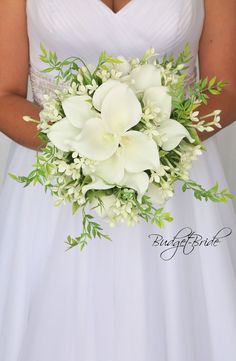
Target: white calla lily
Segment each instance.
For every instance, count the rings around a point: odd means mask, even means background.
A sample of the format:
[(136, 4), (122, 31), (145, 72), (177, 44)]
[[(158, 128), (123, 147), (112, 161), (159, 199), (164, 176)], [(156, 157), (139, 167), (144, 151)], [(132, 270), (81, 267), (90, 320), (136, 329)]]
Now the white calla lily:
[[(148, 188), (149, 184), (149, 178), (147, 174), (148, 173), (143, 172), (137, 173), (133, 173), (125, 172), (123, 176), (119, 181), (120, 182), (115, 182), (114, 185), (110, 185), (102, 180), (102, 179), (96, 176), (92, 176), (92, 182), (82, 188), (82, 192), (85, 194), (88, 190), (93, 189), (108, 189), (113, 187), (114, 186), (122, 186), (133, 189), (138, 192), (137, 193), (137, 199), (141, 204), (142, 200), (142, 196), (144, 195)], [(104, 197), (107, 199), (107, 196)]]
[(125, 84), (121, 84), (110, 91), (105, 98), (103, 104), (102, 104), (101, 119), (97, 118), (88, 119), (82, 131), (78, 145), (78, 151), (81, 155), (94, 160), (105, 160), (112, 156), (118, 148), (121, 138), (126, 132), (126, 130), (137, 124), (141, 118), (142, 111), (140, 103), (132, 91)]
[(176, 147), (184, 137), (187, 137), (190, 142), (194, 142), (194, 140), (189, 133), (185, 127), (177, 121), (169, 118), (171, 114), (172, 99), (168, 92), (168, 88), (163, 86), (157, 87), (152, 87), (146, 90), (145, 90), (143, 99), (144, 105), (148, 105), (150, 103), (154, 104), (160, 109), (161, 113), (165, 116), (158, 127), (157, 126), (157, 131), (160, 137), (164, 137), (164, 140), (161, 145), (162, 149), (166, 151), (170, 151)]
[(77, 150), (79, 154), (87, 158), (100, 161), (96, 166), (96, 173), (106, 181), (117, 183), (121, 179), (125, 171), (137, 173), (149, 169), (157, 169), (160, 163), (158, 149), (155, 141), (151, 139), (146, 134), (136, 131), (128, 130), (140, 121), (142, 113), (141, 105), (132, 90), (125, 84), (122, 84), (109, 91), (103, 102), (101, 112), (101, 119), (97, 118), (89, 119), (80, 133)]
[(92, 105), (88, 101), (90, 96), (72, 96), (65, 98), (62, 102), (62, 106), (66, 117), (58, 121), (51, 125), (47, 132), (48, 137), (51, 142), (59, 149), (63, 151), (76, 151), (77, 147), (78, 139), (81, 129), (88, 120), (98, 114), (95, 110), (92, 109)]
[(147, 135), (141, 132), (131, 130), (125, 133), (121, 139), (120, 143), (122, 148), (125, 169), (129, 172), (139, 172), (148, 169), (156, 169), (160, 166), (159, 158), (159, 154), (157, 146), (155, 142)]
[(119, 185), (122, 186), (126, 186), (126, 187), (134, 189), (136, 192), (137, 190), (137, 198), (138, 202), (142, 203), (142, 196), (144, 195), (148, 188), (149, 182), (149, 178), (147, 174), (148, 173), (143, 172), (137, 173), (133, 173), (125, 172), (123, 179), (119, 182)]
[(103, 161), (100, 161), (95, 167), (95, 174), (102, 178), (107, 182), (114, 184), (117, 184), (123, 179), (124, 175), (124, 160), (119, 147), (117, 151), (109, 158)]
[(142, 110), (141, 105), (133, 91), (125, 84), (121, 84), (117, 86), (110, 91), (105, 98), (102, 104), (101, 112), (101, 116), (104, 121), (106, 125), (107, 130), (113, 133), (117, 134), (121, 134), (137, 124), (141, 120)]
[(109, 92), (111, 90), (118, 85), (122, 84), (121, 83), (121, 82), (117, 80), (109, 79), (98, 87), (95, 91), (93, 95), (93, 100), (92, 98), (93, 106), (99, 111), (101, 111), (101, 107), (104, 100), (104, 99)]
[(98, 177), (95, 175), (91, 175), (92, 181), (86, 185), (83, 186), (81, 190), (84, 195), (87, 191), (92, 189), (103, 190), (109, 189), (114, 187), (114, 185), (109, 184), (105, 182), (104, 181), (104, 180), (99, 177)]
[(153, 184), (155, 183), (150, 183), (147, 190), (145, 194), (146, 195), (150, 197), (152, 202), (158, 204), (159, 206), (163, 206), (166, 202), (166, 200), (164, 192), (160, 186)]
[(93, 160), (101, 161), (107, 159), (113, 155), (118, 148), (119, 144), (120, 137), (112, 133), (107, 131), (106, 126), (104, 122), (101, 118), (92, 118), (87, 121), (85, 125), (81, 131), (80, 136), (77, 143), (75, 149), (81, 156), (86, 157)]
[(163, 150), (168, 151), (169, 151), (177, 147), (181, 140), (185, 137), (193, 144), (194, 140), (191, 136), (187, 129), (181, 124), (177, 121), (172, 119), (168, 119), (168, 120), (162, 122), (158, 128), (157, 129), (161, 137), (163, 137), (164, 136), (166, 140), (164, 140), (161, 146)]
[(92, 100), (91, 99), (90, 97), (86, 95), (80, 95), (82, 96), (77, 95), (79, 96), (72, 96), (65, 98), (62, 102), (62, 107), (64, 111), (66, 117), (68, 118), (72, 125), (78, 128), (82, 128), (85, 122), (92, 117), (96, 116), (96, 112), (92, 109), (92, 104), (88, 102)]
[(159, 108), (161, 113), (165, 114), (167, 118), (169, 118), (171, 114), (172, 103), (172, 99), (170, 95), (168, 93), (168, 88), (164, 86), (160, 86), (156, 87), (151, 87), (145, 90), (143, 98), (144, 105), (147, 106), (151, 103), (152, 104)]
[(132, 70), (129, 75), (123, 77), (121, 80), (129, 84), (136, 92), (140, 92), (144, 91), (148, 88), (155, 86), (161, 86), (161, 73), (159, 69), (157, 69), (157, 67), (152, 64), (143, 64), (145, 65), (140, 65)]
[(70, 121), (66, 118), (64, 118), (59, 121), (55, 123), (48, 129), (47, 134), (48, 137), (51, 142), (59, 149), (66, 152), (72, 150), (71, 142), (73, 142), (75, 138), (75, 137), (79, 135), (81, 130), (73, 126)]
[(118, 56), (117, 58), (123, 62), (121, 63), (114, 63), (113, 66), (116, 71), (120, 72), (124, 75), (126, 75), (130, 72), (131, 68), (131, 66), (129, 62), (122, 56)]

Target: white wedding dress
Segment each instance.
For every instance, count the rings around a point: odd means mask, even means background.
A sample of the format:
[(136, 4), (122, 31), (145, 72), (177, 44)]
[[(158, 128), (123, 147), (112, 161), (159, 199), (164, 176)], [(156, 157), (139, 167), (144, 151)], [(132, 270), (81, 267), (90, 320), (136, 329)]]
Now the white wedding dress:
[[(224, 204), (196, 200), (191, 191), (183, 193), (180, 185), (176, 183), (175, 196), (166, 205), (166, 210), (170, 211), (175, 220), (163, 229), (141, 222), (133, 227), (122, 225), (112, 229), (103, 222), (105, 233), (111, 234), (112, 242), (100, 239), (91, 240), (82, 253), (78, 247), (66, 252), (65, 240), (68, 234), (77, 236), (81, 229), (80, 213), (73, 217), (70, 205), (55, 207), (51, 196), (40, 185), (25, 187), (11, 179), (6, 174), (0, 196), (0, 361), (234, 361), (236, 356), (236, 219), (231, 200)], [(51, 73), (44, 75), (38, 71), (46, 66), (39, 59), (41, 41), (47, 49), (55, 51), (61, 59), (77, 54), (88, 63), (94, 63), (102, 49), (113, 55), (141, 56), (147, 48), (154, 47), (161, 56), (165, 53), (179, 53), (187, 41), (190, 45), (193, 55), (190, 70), (190, 79), (195, 77), (195, 63), (204, 17), (204, 0), (132, 0), (115, 15), (101, 0), (27, 0), (27, 15), (30, 52), (30, 72), (35, 102), (41, 103), (42, 93), (52, 88)], [(231, 228), (232, 234), (222, 239), (218, 246), (197, 246), (191, 254), (185, 256), (181, 248), (168, 262), (159, 257), (166, 247), (153, 246), (154, 234), (159, 234), (169, 241), (184, 227), (188, 227), (209, 240), (223, 227)], [(190, 177), (209, 189), (217, 180), (221, 188), (228, 187), (215, 145), (215, 140), (213, 136), (204, 142), (208, 150), (194, 164)], [(7, 165), (7, 172), (25, 176), (32, 168), (36, 152), (13, 143)]]

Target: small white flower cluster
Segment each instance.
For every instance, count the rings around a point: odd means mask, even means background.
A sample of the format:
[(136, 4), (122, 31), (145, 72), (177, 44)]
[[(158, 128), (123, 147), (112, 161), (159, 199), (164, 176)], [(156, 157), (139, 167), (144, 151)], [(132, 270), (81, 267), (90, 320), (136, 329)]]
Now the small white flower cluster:
[(76, 202), (80, 205), (85, 204), (85, 197), (82, 191), (80, 183), (82, 162), (81, 159), (77, 158), (78, 154), (77, 155), (75, 151), (72, 155), (74, 161), (68, 164), (65, 160), (65, 154), (63, 151), (57, 150), (54, 155), (53, 160), (53, 167), (50, 172), (47, 176), (47, 184), (51, 184), (52, 186), (51, 190), (54, 195), (58, 197), (54, 204), (58, 205), (62, 203), (66, 204), (66, 202)]
[(115, 67), (110, 67), (110, 63), (108, 68), (107, 66), (107, 69), (99, 69), (96, 73), (96, 74), (102, 81), (102, 83), (106, 82), (109, 79), (119, 80), (122, 76), (123, 75), (122, 71), (117, 70)]
[(76, 160), (78, 159), (75, 159), (74, 162), (69, 164), (62, 160), (55, 161), (55, 163), (57, 166), (58, 172), (61, 173), (65, 174), (65, 175), (70, 177), (74, 180), (78, 180), (80, 177), (80, 173), (81, 165), (79, 161), (77, 164)]
[(158, 132), (158, 127), (154, 125), (150, 124), (146, 125), (147, 128), (142, 130), (141, 131), (146, 134), (151, 138), (153, 138), (155, 139), (157, 144), (161, 147), (163, 143), (167, 140), (167, 136), (164, 134), (160, 134), (159, 130)]
[(109, 70), (103, 69), (99, 69), (96, 73), (97, 76), (101, 79), (103, 83), (107, 81), (111, 76), (111, 74)]
[[(199, 117), (199, 111), (194, 111), (190, 113), (190, 118), (195, 124), (191, 125), (195, 128), (200, 132), (206, 131), (209, 132), (214, 131), (214, 126), (218, 128), (222, 128), (221, 124), (220, 123), (221, 118), (220, 117), (221, 110), (216, 110), (204, 116)], [(213, 117), (213, 120), (209, 122), (207, 122), (204, 120), (210, 117)]]
[(87, 89), (89, 95), (91, 95), (98, 87), (98, 86), (97, 82), (93, 79), (91, 84), (86, 85), (86, 89)]
[(76, 83), (72, 83), (72, 85), (74, 89), (74, 94), (72, 95), (85, 95), (89, 94), (90, 95), (97, 89), (98, 85), (94, 79), (93, 78), (92, 84), (90, 84), (84, 85), (82, 84), (78, 86), (77, 87)]
[(163, 198), (166, 200), (172, 197), (173, 197), (174, 193), (173, 185), (170, 181), (166, 181), (162, 179), (161, 178), (160, 182), (162, 193)]
[(52, 192), (58, 197), (54, 203), (55, 206), (57, 206), (61, 204), (61, 203), (65, 204), (68, 202), (72, 203), (76, 203), (80, 206), (85, 205), (86, 201), (85, 197), (81, 190), (80, 186), (73, 187), (73, 186), (66, 185), (63, 178), (59, 178), (58, 181), (62, 180), (61, 181), (58, 185), (56, 185), (52, 188)]
[(187, 159), (193, 161), (191, 160), (196, 160), (200, 154), (201, 155), (203, 153), (201, 145), (192, 145), (184, 141), (182, 141), (179, 147), (181, 151), (181, 160), (186, 161)]
[(160, 183), (161, 179), (161, 177), (166, 176), (168, 176), (167, 170), (168, 172), (170, 169), (170, 167), (162, 164), (160, 164), (160, 165), (156, 171), (152, 170), (151, 171), (151, 175), (149, 180), (150, 182), (151, 184), (151, 182)]
[(53, 123), (61, 119), (62, 117), (60, 113), (60, 99), (58, 99), (53, 95), (44, 95), (43, 105), (43, 109), (40, 111), (39, 115), (40, 119), (40, 123), (37, 128), (43, 131), (45, 131), (50, 127), (49, 122)]
[[(93, 79), (91, 84), (84, 85), (83, 83), (77, 84), (75, 83), (77, 82), (72, 82), (71, 86), (68, 89), (68, 93), (70, 96), (83, 95), (90, 95), (96, 90), (98, 86), (97, 82)], [(81, 75), (79, 73), (77, 76), (77, 77), (79, 80)]]
[(121, 71), (118, 71), (114, 69), (110, 69), (112, 70), (110, 71), (111, 77), (110, 75), (111, 79), (118, 80), (120, 79), (123, 74)]
[(97, 70), (96, 72), (96, 76), (97, 76), (101, 79), (103, 83), (110, 79), (117, 80), (118, 80), (129, 73), (136, 68), (137, 68), (143, 64), (148, 64), (150, 58), (155, 56), (156, 55), (155, 50), (154, 48), (149, 48), (145, 53), (142, 59), (129, 57), (126, 58), (122, 57), (117, 57), (117, 59), (122, 60), (122, 64), (118, 63), (111, 63), (105, 62), (102, 67)]
[(129, 64), (130, 64), (132, 69), (133, 69), (139, 66), (140, 64), (140, 59), (138, 58), (132, 58), (131, 60), (130, 58)]
[(164, 85), (167, 86), (171, 84), (175, 84), (178, 80), (179, 79), (179, 75), (178, 73), (183, 70), (184, 66), (184, 64), (180, 64), (175, 68), (174, 69), (173, 64), (174, 63), (170, 62), (164, 67), (160, 65), (159, 66), (161, 72)]
[(77, 152), (72, 152), (72, 161), (68, 162), (65, 158), (65, 152), (58, 150), (54, 153), (53, 167), (48, 175), (48, 179), (47, 184), (53, 184), (52, 192), (59, 198), (55, 201), (55, 205), (60, 205), (58, 204), (69, 202), (73, 203), (76, 202), (80, 205), (85, 204), (86, 200), (81, 179), (82, 175), (90, 175), (95, 171), (96, 161), (94, 161), (84, 157), (79, 157)]
[(156, 104), (152, 102), (148, 102), (146, 106), (143, 107), (143, 112), (142, 117), (145, 121), (146, 126), (149, 127), (154, 124), (154, 125), (158, 125), (161, 121), (162, 120), (166, 117), (165, 113), (161, 112), (161, 110), (160, 108), (156, 106)]
[(109, 212), (107, 215), (107, 222), (108, 220), (110, 226), (114, 226), (119, 222), (124, 223), (124, 222), (128, 225), (133, 225), (138, 222), (139, 214), (138, 210), (131, 201), (123, 201), (119, 199), (116, 199), (111, 207)]
[(201, 155), (203, 152), (201, 145), (194, 145), (196, 146), (187, 143), (183, 141), (179, 146), (180, 150), (180, 157), (181, 155), (180, 161), (178, 165), (178, 172), (182, 179), (187, 180), (189, 179), (189, 172), (192, 166), (192, 161), (197, 159), (199, 155)]
[(151, 171), (150, 183), (154, 182), (159, 184), (164, 189), (168, 184), (171, 188), (172, 179), (176, 177), (176, 176), (180, 177), (184, 180), (189, 179), (189, 171), (192, 166), (192, 161), (197, 159), (199, 155), (203, 154), (202, 145), (193, 145), (186, 142), (183, 139), (178, 148), (173, 151), (180, 156), (179, 162), (175, 162), (175, 164), (171, 163), (167, 158), (165, 161), (168, 165), (161, 165), (158, 170), (158, 172)]

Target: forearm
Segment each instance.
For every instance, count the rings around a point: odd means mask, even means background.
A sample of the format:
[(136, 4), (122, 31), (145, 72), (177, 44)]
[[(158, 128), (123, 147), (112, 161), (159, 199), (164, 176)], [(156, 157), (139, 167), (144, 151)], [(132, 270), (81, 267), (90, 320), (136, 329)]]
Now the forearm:
[(36, 104), (18, 95), (10, 94), (8, 95), (4, 95), (0, 97), (0, 131), (13, 140), (19, 144), (26, 147), (31, 149), (38, 150), (44, 145), (42, 141), (38, 138), (37, 134), (38, 132), (36, 123), (29, 122), (23, 121), (23, 116), (28, 115), (35, 119), (39, 119), (39, 113), (42, 108)]
[[(222, 111), (220, 115), (221, 119), (220, 123), (223, 128), (214, 128), (214, 131), (209, 132), (203, 131), (205, 132), (198, 132), (200, 139), (203, 141), (214, 135), (220, 131), (227, 126), (233, 123), (236, 119), (236, 99), (235, 92), (225, 89), (228, 87), (225, 87), (220, 95), (209, 95), (208, 104), (206, 105), (202, 104), (197, 110), (199, 111), (199, 116), (202, 116), (212, 112), (218, 109)], [(209, 121), (209, 118), (205, 119)]]

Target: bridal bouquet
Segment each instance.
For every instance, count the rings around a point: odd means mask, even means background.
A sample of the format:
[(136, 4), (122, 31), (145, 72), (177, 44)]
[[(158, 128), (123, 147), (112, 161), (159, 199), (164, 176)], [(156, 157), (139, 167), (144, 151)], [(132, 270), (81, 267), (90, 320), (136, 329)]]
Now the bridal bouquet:
[(95, 220), (90, 210), (96, 210), (99, 216), (109, 222), (112, 226), (119, 222), (133, 224), (142, 219), (162, 227), (173, 219), (169, 213), (164, 211), (164, 203), (174, 195), (174, 183), (179, 180), (183, 183), (182, 190), (192, 189), (197, 199), (202, 199), (223, 202), (232, 197), (225, 188), (219, 193), (217, 183), (207, 190), (193, 180), (189, 179), (189, 172), (192, 163), (205, 149), (197, 132), (211, 131), (220, 126), (220, 109), (200, 117), (197, 108), (203, 103), (207, 103), (208, 93), (219, 94), (225, 84), (221, 81), (216, 83), (216, 78), (199, 80), (186, 90), (185, 82), (187, 65), (191, 58), (189, 47), (187, 45), (175, 60), (173, 56), (166, 56), (158, 60), (154, 49), (148, 49), (141, 59), (136, 58), (114, 57), (102, 52), (96, 65), (86, 64), (79, 57), (70, 57), (60, 62), (55, 52), (45, 50), (41, 43), (41, 60), (49, 66), (43, 72), (54, 71), (55, 91), (45, 95), (39, 122), (26, 115), (23, 120), (38, 122), (39, 137), (44, 141), (45, 145), (40, 153), (37, 152), (34, 168), (28, 176), (9, 175), (25, 185), (40, 183), (56, 197), (55, 205), (68, 202), (72, 204), (73, 213), (82, 208), (82, 231), (78, 237), (68, 236), (67, 241), (69, 248), (79, 244), (82, 250), (89, 239), (96, 237), (110, 239)]

